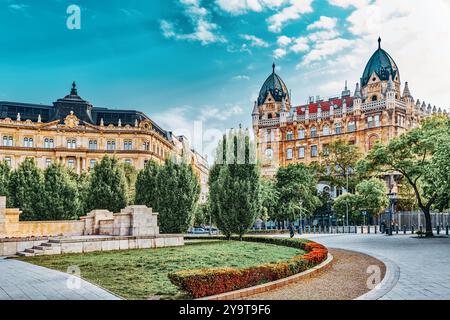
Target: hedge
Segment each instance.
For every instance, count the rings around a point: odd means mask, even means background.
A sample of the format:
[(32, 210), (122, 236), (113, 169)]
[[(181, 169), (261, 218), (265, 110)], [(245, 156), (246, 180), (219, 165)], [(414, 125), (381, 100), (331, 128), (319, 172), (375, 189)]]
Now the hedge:
[[(242, 239), (244, 241), (265, 243), (296, 248), (306, 251), (306, 254), (299, 256), (295, 256), (288, 261), (275, 263), (270, 263), (248, 268), (217, 268), (186, 270), (170, 273), (168, 276), (171, 282), (181, 290), (187, 292), (194, 298), (200, 298), (250, 287), (265, 283), (274, 281), (300, 273), (313, 267), (321, 263), (327, 259), (328, 251), (326, 247), (312, 241), (295, 239), (256, 237), (247, 236)], [(187, 239), (206, 239), (203, 237), (190, 237)], [(208, 239), (225, 239), (222, 237), (208, 237)], [(232, 240), (240, 240), (233, 237)]]

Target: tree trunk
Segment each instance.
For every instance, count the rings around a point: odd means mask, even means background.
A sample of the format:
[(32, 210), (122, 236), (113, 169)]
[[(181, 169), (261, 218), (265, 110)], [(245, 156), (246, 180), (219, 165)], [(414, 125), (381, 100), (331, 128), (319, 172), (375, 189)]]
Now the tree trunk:
[(430, 209), (429, 208), (425, 208), (421, 210), (423, 211), (425, 217), (426, 227), (425, 236), (428, 237), (433, 237), (432, 222), (431, 218)]

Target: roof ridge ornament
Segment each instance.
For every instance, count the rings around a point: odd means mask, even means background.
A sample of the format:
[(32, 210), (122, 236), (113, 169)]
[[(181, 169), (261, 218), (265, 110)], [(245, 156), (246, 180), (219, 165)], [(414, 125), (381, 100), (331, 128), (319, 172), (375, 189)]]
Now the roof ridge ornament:
[(74, 80), (72, 84), (72, 88), (70, 94), (70, 95), (74, 96), (78, 95), (76, 86), (76, 82)]
[(380, 36), (378, 39), (378, 48), (381, 49), (381, 41), (382, 41)]
[(275, 70), (276, 66), (274, 62), (272, 66), (273, 70), (273, 75), (275, 72)]

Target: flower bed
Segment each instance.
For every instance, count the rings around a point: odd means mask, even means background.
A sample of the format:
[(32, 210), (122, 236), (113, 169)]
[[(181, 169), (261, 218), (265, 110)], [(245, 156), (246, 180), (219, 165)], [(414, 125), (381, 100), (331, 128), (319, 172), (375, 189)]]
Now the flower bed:
[[(171, 282), (181, 290), (187, 292), (194, 298), (200, 298), (255, 286), (263, 283), (275, 281), (284, 278), (300, 273), (317, 265), (326, 260), (328, 255), (328, 251), (326, 247), (312, 241), (295, 239), (279, 238), (251, 237), (244, 237), (242, 241), (259, 242), (297, 248), (308, 252), (300, 256), (296, 256), (287, 261), (283, 262), (266, 264), (242, 269), (232, 268), (216, 268), (179, 271), (168, 275)], [(218, 239), (225, 239), (222, 237), (212, 237)], [(238, 240), (236, 237), (231, 240)]]

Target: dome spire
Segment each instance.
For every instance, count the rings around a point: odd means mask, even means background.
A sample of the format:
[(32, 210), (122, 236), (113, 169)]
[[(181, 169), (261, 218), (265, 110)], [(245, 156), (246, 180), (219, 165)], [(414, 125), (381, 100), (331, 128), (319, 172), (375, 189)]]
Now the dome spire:
[(276, 66), (274, 62), (272, 66), (273, 70), (273, 73), (275, 73), (275, 68)]
[(378, 48), (381, 49), (381, 37), (379, 37), (378, 40)]
[(70, 95), (77, 96), (75, 95), (79, 95), (77, 93), (76, 82), (74, 81), (73, 80), (72, 87)]

